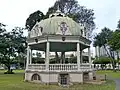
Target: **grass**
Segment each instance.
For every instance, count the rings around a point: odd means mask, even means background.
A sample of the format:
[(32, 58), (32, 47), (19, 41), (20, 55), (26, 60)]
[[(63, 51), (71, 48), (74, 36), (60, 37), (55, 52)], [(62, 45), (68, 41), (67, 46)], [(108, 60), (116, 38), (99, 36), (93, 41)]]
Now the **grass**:
[(98, 74), (104, 74), (105, 76), (105, 74), (110, 77), (115, 79), (120, 78), (120, 71), (114, 72), (110, 70), (102, 70), (95, 72)]
[[(21, 70), (17, 70), (13, 71), (17, 74), (10, 74), (12, 75), (4, 74), (3, 73), (4, 69), (3, 71), (0, 71), (0, 90), (115, 90), (115, 85), (113, 81), (107, 81), (107, 83), (100, 85), (84, 84), (75, 85), (71, 86), (68, 88), (64, 88), (57, 85), (47, 85), (37, 84), (26, 82), (25, 83), (23, 77), (24, 73), (23, 72), (25, 71)], [(98, 73), (100, 73), (99, 71)]]

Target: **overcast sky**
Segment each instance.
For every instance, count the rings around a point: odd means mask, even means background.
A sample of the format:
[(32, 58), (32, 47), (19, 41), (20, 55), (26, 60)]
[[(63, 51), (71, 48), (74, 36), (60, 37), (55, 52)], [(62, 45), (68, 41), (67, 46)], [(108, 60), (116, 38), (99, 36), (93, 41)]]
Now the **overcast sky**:
[[(5, 23), (3, 24), (7, 24), (10, 29), (16, 26), (20, 26), (23, 27), (25, 26), (25, 22), (28, 16), (35, 11), (40, 10), (45, 14), (50, 6), (52, 6), (56, 0), (0, 0), (0, 22)], [(120, 0), (78, 0), (79, 4), (88, 7), (86, 8), (94, 9), (96, 26), (99, 29), (95, 31), (97, 32), (101, 30), (100, 29), (106, 26), (107, 27), (112, 28), (110, 29), (115, 29), (117, 24), (117, 22), (120, 18), (120, 4), (119, 6)]]
[[(25, 27), (25, 22), (29, 15), (34, 12), (38, 10), (40, 10), (45, 14), (47, 12), (48, 8), (52, 6), (56, 0), (0, 0), (0, 22), (7, 25), (7, 30), (10, 30), (16, 26)], [(120, 7), (119, 3), (120, 5), (120, 0), (78, 0), (79, 4), (83, 6), (85, 6), (90, 9), (93, 9), (95, 14), (95, 16), (96, 20), (95, 18), (96, 27), (99, 29), (94, 30), (97, 34), (104, 26), (109, 27), (109, 28), (114, 30), (116, 28), (118, 20), (120, 19)]]

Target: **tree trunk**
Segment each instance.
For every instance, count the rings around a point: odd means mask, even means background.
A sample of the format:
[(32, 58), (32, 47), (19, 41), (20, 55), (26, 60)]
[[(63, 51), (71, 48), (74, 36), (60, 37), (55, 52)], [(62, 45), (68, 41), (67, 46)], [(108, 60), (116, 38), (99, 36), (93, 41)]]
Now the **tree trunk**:
[(55, 56), (57, 64), (58, 63), (60, 63), (59, 60), (59, 56), (57, 52), (55, 52)]
[(117, 61), (118, 65), (118, 71), (119, 69), (119, 52), (117, 50), (117, 59), (118, 63)]
[(11, 72), (10, 65), (8, 65), (8, 66), (7, 69), (8, 67), (8, 72)]
[(61, 62), (62, 64), (65, 63), (65, 59), (64, 56), (65, 52), (61, 52)]
[(115, 70), (115, 66), (114, 57), (112, 55), (112, 51), (110, 49), (110, 54), (108, 51), (105, 45), (103, 45), (105, 50), (106, 50), (106, 51), (108, 55), (110, 59), (111, 57), (111, 62), (113, 69), (114, 72)]
[(119, 52), (117, 50), (117, 60), (119, 60)]

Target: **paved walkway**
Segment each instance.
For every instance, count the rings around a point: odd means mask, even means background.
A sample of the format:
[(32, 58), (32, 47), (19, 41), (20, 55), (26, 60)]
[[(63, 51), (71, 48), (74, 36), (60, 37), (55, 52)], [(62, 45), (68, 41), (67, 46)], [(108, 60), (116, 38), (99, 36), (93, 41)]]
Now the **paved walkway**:
[(116, 85), (116, 89), (114, 90), (120, 90), (120, 77), (119, 79), (115, 79), (110, 77), (108, 77), (109, 80), (113, 80), (114, 81)]
[(113, 79), (115, 82), (116, 86), (116, 90), (120, 90), (120, 79)]

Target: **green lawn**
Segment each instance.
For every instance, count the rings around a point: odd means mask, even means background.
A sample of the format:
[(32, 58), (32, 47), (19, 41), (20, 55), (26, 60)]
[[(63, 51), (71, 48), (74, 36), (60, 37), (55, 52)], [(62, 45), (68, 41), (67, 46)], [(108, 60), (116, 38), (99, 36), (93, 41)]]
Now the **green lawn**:
[(106, 84), (98, 85), (86, 84), (74, 85), (68, 88), (64, 88), (56, 85), (46, 85), (36, 84), (25, 82), (24, 83), (23, 74), (24, 76), (23, 72), (25, 71), (21, 70), (16, 70), (16, 72), (15, 70), (16, 74), (9, 75), (5, 74), (3, 74), (3, 71), (0, 71), (0, 90), (115, 90), (115, 86), (113, 81), (107, 81), (107, 82)]
[(96, 72), (98, 74), (104, 74), (105, 76), (105, 74), (110, 77), (115, 79), (120, 78), (120, 71), (114, 72), (110, 70), (102, 70), (104, 71), (101, 70)]

